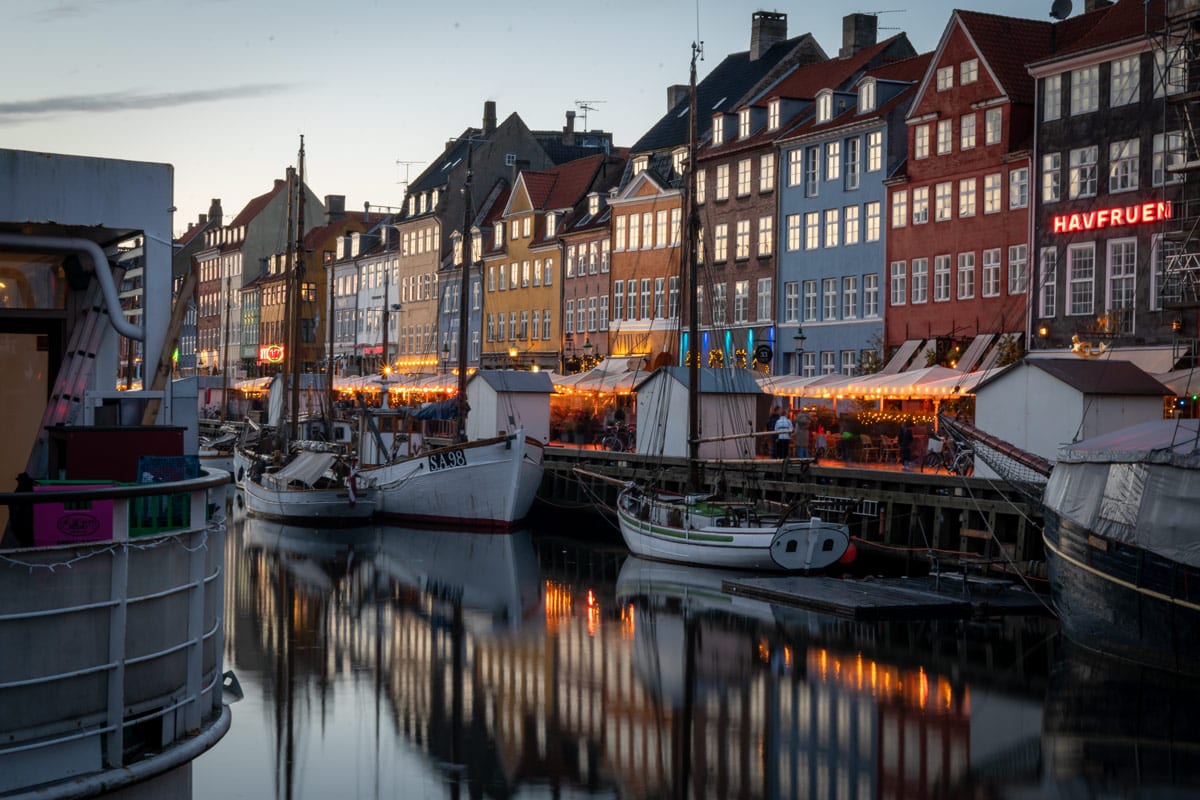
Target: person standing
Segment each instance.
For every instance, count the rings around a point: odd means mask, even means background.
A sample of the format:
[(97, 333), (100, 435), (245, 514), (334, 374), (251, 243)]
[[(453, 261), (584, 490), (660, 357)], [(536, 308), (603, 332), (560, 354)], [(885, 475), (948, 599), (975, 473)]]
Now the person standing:
[(913, 441), (912, 424), (910, 420), (906, 420), (902, 423), (898, 438), (898, 446), (900, 459), (902, 466), (902, 470), (909, 471), (912, 458), (912, 451)]
[(802, 410), (796, 413), (794, 425), (796, 445), (796, 454), (797, 458), (809, 458), (809, 446), (810, 418), (808, 414)]
[(776, 435), (774, 443), (774, 447), (773, 458), (784, 459), (788, 458), (790, 446), (790, 442), (794, 427), (792, 422), (788, 415), (785, 413), (779, 416), (774, 428)]
[(772, 436), (766, 437), (767, 441), (765, 448), (768, 455), (774, 457), (776, 436), (774, 434), (776, 424), (779, 418), (781, 410), (778, 406), (772, 406), (771, 413), (767, 420), (765, 428), (766, 431), (772, 432)]

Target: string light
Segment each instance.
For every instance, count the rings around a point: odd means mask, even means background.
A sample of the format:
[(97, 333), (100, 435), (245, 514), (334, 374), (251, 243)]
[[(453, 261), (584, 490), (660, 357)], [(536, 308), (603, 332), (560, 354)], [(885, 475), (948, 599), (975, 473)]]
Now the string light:
[[(169, 544), (175, 544), (185, 551), (191, 553), (207, 549), (209, 528), (205, 528), (200, 542), (194, 547), (189, 547), (180, 542), (180, 535), (188, 531), (177, 531), (143, 543), (126, 542), (90, 549), (63, 561), (52, 563), (30, 562), (0, 554), (0, 561), (11, 567), (27, 567), (31, 575), (35, 569), (45, 569), (52, 573), (58, 568), (63, 567), (68, 569), (73, 568), (74, 564), (102, 555), (114, 555), (119, 551), (128, 551), (133, 550), (142, 551), (154, 549)], [(224, 528), (224, 523), (217, 523), (220, 529)], [(39, 552), (50, 552), (45, 549)]]

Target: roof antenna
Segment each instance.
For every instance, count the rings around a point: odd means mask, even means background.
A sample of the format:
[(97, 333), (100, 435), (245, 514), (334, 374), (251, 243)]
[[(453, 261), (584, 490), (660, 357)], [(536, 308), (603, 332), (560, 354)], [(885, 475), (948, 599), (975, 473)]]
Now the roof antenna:
[(1057, 20), (1065, 20), (1070, 14), (1072, 10), (1072, 4), (1071, 0), (1054, 0), (1051, 9), (1049, 13), (1051, 17)]

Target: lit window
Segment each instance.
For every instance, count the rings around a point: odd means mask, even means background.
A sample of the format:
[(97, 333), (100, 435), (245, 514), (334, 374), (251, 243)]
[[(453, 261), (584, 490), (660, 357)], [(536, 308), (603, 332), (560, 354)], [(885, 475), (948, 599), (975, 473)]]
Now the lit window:
[(717, 166), (716, 175), (716, 184), (714, 196), (717, 201), (727, 200), (729, 196), (729, 192), (730, 172), (728, 164), (722, 164)]
[(760, 172), (759, 191), (762, 193), (773, 191), (774, 187), (775, 173), (775, 153), (767, 153), (760, 156)]
[(936, 87), (938, 91), (943, 91), (953, 87), (953, 67), (948, 66), (939, 68), (936, 73)]
[(882, 167), (882, 132), (878, 131), (867, 133), (867, 172), (879, 171)]
[(828, 248), (838, 247), (839, 242), (840, 214), (838, 209), (829, 209), (824, 212), (825, 224), (825, 239), (824, 246)]
[(914, 127), (914, 159), (923, 159), (929, 157), (930, 139), (930, 131), (928, 123)]
[(952, 121), (948, 119), (937, 121), (937, 154), (942, 155), (949, 154), (952, 150)]
[(1098, 107), (1099, 93), (1099, 71), (1098, 66), (1092, 66), (1071, 71), (1071, 114), (1076, 115), (1096, 111)]
[(998, 172), (984, 176), (983, 197), (983, 210), (985, 214), (998, 213), (1001, 209), (1001, 176)]
[(952, 182), (942, 182), (935, 185), (935, 221), (944, 221), (952, 219), (953, 213), (952, 205), (953, 201), (953, 186)]
[(1110, 65), (1110, 107), (1115, 107), (1132, 103), (1138, 100), (1140, 81), (1139, 59), (1138, 55), (1115, 60)]
[(865, 240), (869, 242), (875, 241), (879, 241), (881, 233), (881, 203), (877, 201), (866, 203), (865, 216), (866, 227), (865, 234)]
[(1138, 173), (1139, 139), (1134, 139), (1110, 143), (1109, 162), (1109, 191), (1113, 193), (1138, 189)]
[(773, 216), (763, 216), (759, 218), (758, 227), (758, 256), (768, 256), (772, 254), (773, 248)]
[(976, 144), (976, 113), (971, 113), (962, 116), (960, 119), (960, 149), (965, 150), (974, 148)]
[(1061, 154), (1057, 153), (1043, 155), (1042, 166), (1042, 203), (1057, 202), (1061, 196)]
[(908, 205), (908, 194), (907, 190), (898, 190), (892, 193), (891, 222), (892, 229), (905, 227), (907, 225)]
[(970, 59), (960, 63), (960, 84), (964, 85), (975, 82), (978, 78), (978, 59)]
[(840, 178), (841, 158), (841, 144), (838, 140), (834, 142), (829, 142), (825, 145), (826, 157), (826, 181), (832, 181)]
[(740, 197), (749, 195), (751, 190), (751, 159), (743, 159), (738, 161), (737, 168), (737, 195)]
[(874, 110), (876, 106), (876, 83), (874, 79), (866, 79), (860, 85), (858, 97), (858, 109), (860, 113), (870, 112)]
[(1025, 208), (1028, 204), (1028, 194), (1029, 172), (1027, 166), (1011, 170), (1009, 174), (1009, 208)]
[(1001, 140), (1002, 109), (997, 107), (989, 109), (985, 112), (985, 145), (998, 144)]
[(718, 114), (713, 117), (712, 124), (712, 146), (719, 146), (723, 144), (724, 136), (724, 114)]
[(775, 130), (779, 128), (780, 124), (780, 101), (777, 99), (771, 101), (768, 105), (768, 130)]
[(1097, 166), (1098, 146), (1092, 146), (1070, 150), (1069, 180), (1069, 195), (1070, 199), (1095, 196), (1097, 189)]
[(748, 138), (751, 133), (751, 112), (749, 108), (741, 109), (738, 113), (739, 137), (743, 139)]
[(913, 189), (913, 197), (912, 220), (914, 225), (927, 223), (929, 218), (929, 188), (927, 187)]
[(860, 210), (857, 205), (846, 206), (843, 211), (844, 223), (844, 243), (848, 245), (858, 244), (860, 236), (860, 218), (859, 220)]
[(974, 177), (960, 180), (959, 185), (959, 217), (973, 217), (976, 213), (976, 187), (977, 181)]

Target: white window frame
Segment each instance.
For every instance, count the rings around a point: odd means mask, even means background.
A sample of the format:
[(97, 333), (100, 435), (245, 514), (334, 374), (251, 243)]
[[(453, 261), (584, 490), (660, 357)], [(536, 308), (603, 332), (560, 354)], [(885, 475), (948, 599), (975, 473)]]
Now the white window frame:
[(976, 216), (977, 206), (977, 194), (976, 190), (977, 184), (977, 177), (963, 178), (959, 182), (959, 190), (958, 215), (961, 218), (972, 217)]
[(1072, 116), (1095, 112), (1099, 106), (1099, 69), (1098, 64), (1070, 71), (1070, 112)]
[(1008, 294), (1013, 295), (1027, 293), (1028, 281), (1028, 244), (1018, 244), (1008, 246)]
[(980, 297), (996, 297), (1000, 295), (1001, 277), (1001, 248), (990, 248), (982, 251), (980, 266)]
[(1140, 140), (1137, 138), (1113, 142), (1109, 143), (1109, 193), (1115, 193), (1134, 191), (1138, 189)]
[[(1095, 242), (1084, 242), (1072, 244), (1067, 247), (1067, 284), (1068, 292), (1066, 312), (1068, 316), (1091, 316), (1095, 310), (1095, 281), (1096, 273)], [(1082, 262), (1091, 262), (1087, 267)]]
[(889, 306), (903, 306), (907, 304), (907, 277), (906, 262), (902, 260), (892, 261), (889, 267)]

